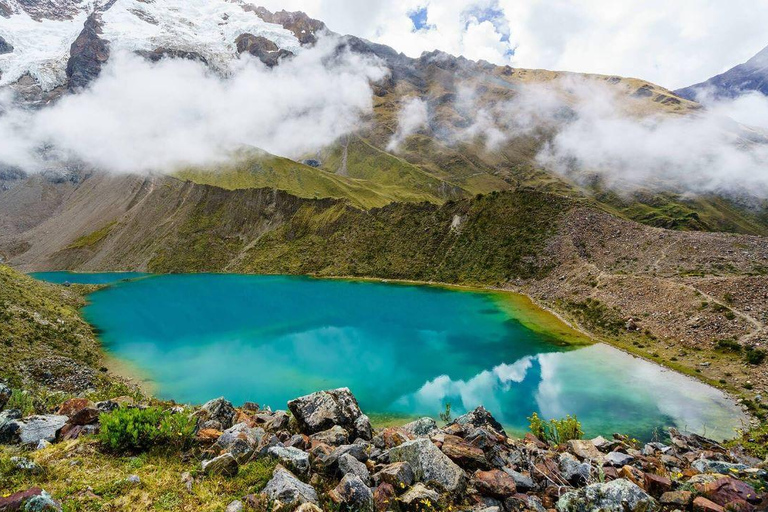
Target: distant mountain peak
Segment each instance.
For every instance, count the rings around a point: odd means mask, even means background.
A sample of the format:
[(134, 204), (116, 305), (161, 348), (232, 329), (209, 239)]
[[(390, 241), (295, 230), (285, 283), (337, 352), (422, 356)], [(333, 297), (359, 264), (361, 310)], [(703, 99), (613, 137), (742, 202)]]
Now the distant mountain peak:
[(768, 96), (768, 47), (766, 47), (748, 61), (733, 68), (704, 82), (674, 91), (678, 96), (695, 101), (700, 94), (706, 94), (716, 98), (734, 98), (749, 92), (758, 92)]

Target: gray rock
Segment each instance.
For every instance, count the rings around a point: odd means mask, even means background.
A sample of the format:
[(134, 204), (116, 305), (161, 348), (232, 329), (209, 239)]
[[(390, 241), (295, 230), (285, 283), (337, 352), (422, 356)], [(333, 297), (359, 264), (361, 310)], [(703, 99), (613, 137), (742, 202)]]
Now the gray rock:
[(301, 474), (307, 474), (310, 468), (309, 454), (295, 447), (274, 446), (269, 448), (267, 453), (276, 458), (283, 464), (295, 472)]
[(238, 500), (235, 500), (230, 503), (227, 507), (225, 511), (226, 512), (241, 512), (244, 510), (244, 506), (242, 502)]
[(338, 425), (331, 428), (311, 435), (310, 440), (327, 444), (333, 446), (337, 446), (347, 444), (349, 443), (349, 435), (345, 429)]
[(713, 460), (703, 459), (698, 459), (692, 463), (692, 467), (701, 473), (712, 473), (729, 474), (729, 472), (738, 471), (742, 471), (747, 469), (750, 467), (743, 464), (737, 464)]
[(238, 423), (225, 430), (215, 444), (222, 449), (228, 449), (237, 440), (243, 440), (249, 445), (255, 448), (259, 443), (265, 434), (265, 430), (259, 427), (253, 428), (249, 427), (246, 423)]
[(127, 482), (133, 485), (139, 485), (141, 484), (141, 480), (139, 476), (138, 475), (132, 474), (133, 475), (129, 475), (126, 479), (126, 483)]
[(429, 436), (438, 429), (437, 423), (433, 418), (424, 417), (401, 426), (401, 429), (413, 437), (427, 437)]
[(239, 464), (243, 464), (251, 459), (255, 452), (255, 448), (246, 440), (237, 438), (229, 446), (226, 451), (234, 456)]
[(349, 473), (344, 476), (334, 490), (330, 491), (329, 495), (334, 502), (345, 505), (348, 510), (353, 510), (363, 512), (372, 512), (374, 507), (374, 502), (373, 495), (369, 487), (355, 474)]
[(451, 424), (457, 424), (465, 428), (470, 427), (475, 428), (479, 427), (492, 429), (506, 437), (506, 434), (502, 426), (483, 406), (480, 406), (475, 409), (455, 419)]
[(303, 433), (312, 434), (326, 430), (336, 425), (343, 427), (350, 434), (351, 438), (359, 437), (366, 440), (371, 440), (370, 423), (366, 417), (360, 420), (363, 415), (355, 398), (347, 387), (334, 390), (322, 391), (292, 400), (287, 404), (296, 419)]
[(11, 457), (10, 462), (12, 466), (14, 471), (19, 472), (26, 473), (34, 475), (40, 475), (43, 471), (41, 466), (35, 462), (31, 460), (24, 457)]
[(450, 492), (459, 491), (465, 487), (467, 478), (463, 470), (444, 454), (429, 439), (422, 438), (409, 441), (389, 450), (388, 455), (390, 462), (408, 462), (412, 469), (417, 481), (434, 482)]
[(581, 485), (589, 480), (591, 466), (587, 463), (581, 463), (574, 456), (566, 452), (559, 455), (559, 467), (561, 475), (565, 480), (574, 485)]
[(235, 409), (232, 404), (223, 397), (220, 397), (209, 401), (202, 406), (199, 412), (201, 423), (206, 428), (214, 428), (223, 431), (228, 429), (233, 426), (237, 414)]
[(18, 421), (19, 428), (18, 432), (20, 444), (31, 445), (37, 445), (42, 439), (51, 442), (55, 441), (58, 433), (67, 422), (69, 417), (61, 415), (38, 415), (36, 416), (31, 416), (22, 420)]
[(273, 414), (271, 419), (265, 425), (269, 430), (274, 431), (282, 430), (287, 428), (289, 424), (290, 418), (288, 414), (284, 411), (277, 411), (273, 413)]
[(0, 382), (0, 412), (4, 409), (8, 402), (10, 398), (12, 393), (10, 388), (6, 385)]
[(546, 512), (546, 510), (539, 498), (535, 496), (528, 496), (524, 494), (520, 494), (505, 500), (504, 505), (506, 510), (513, 511), (519, 511), (523, 510), (533, 512)]
[(345, 453), (338, 458), (338, 467), (342, 475), (353, 474), (360, 478), (366, 485), (370, 485), (371, 481), (370, 474), (366, 465), (361, 462), (348, 453)]
[(528, 475), (518, 472), (508, 467), (506, 467), (501, 469), (510, 476), (512, 477), (515, 482), (517, 490), (523, 492), (533, 489), (535, 487), (535, 483), (532, 478)]
[(43, 450), (51, 446), (50, 442), (44, 439), (43, 439), (38, 442), (38, 443), (35, 449), (38, 450)]
[(18, 442), (18, 435), (20, 427), (18, 421), (21, 417), (21, 412), (16, 409), (11, 409), (0, 412), (0, 443), (6, 444)]
[(31, 497), (25, 502), (23, 510), (26, 512), (61, 512), (62, 509), (59, 503), (54, 500), (50, 494), (43, 490), (37, 495)]
[(617, 467), (622, 467), (630, 463), (634, 460), (634, 456), (620, 452), (613, 451), (607, 454), (604, 459), (604, 465), (607, 465)]
[(220, 474), (226, 476), (233, 476), (237, 474), (239, 469), (239, 466), (234, 456), (228, 452), (211, 459), (202, 461), (202, 470), (204, 474)]
[(425, 508), (426, 503), (429, 503), (433, 505), (437, 504), (439, 500), (439, 494), (435, 491), (431, 490), (421, 483), (417, 483), (401, 496), (398, 500), (409, 509), (417, 506), (421, 509)]
[(415, 476), (413, 470), (408, 462), (396, 462), (387, 465), (374, 475), (373, 474), (374, 482), (377, 486), (381, 483), (387, 483), (393, 486), (396, 491), (400, 491), (411, 486), (415, 480)]
[(278, 465), (274, 470), (272, 479), (269, 481), (263, 491), (264, 495), (273, 500), (278, 500), (290, 506), (296, 506), (305, 503), (311, 503), (315, 505), (319, 505), (317, 493), (313, 487), (300, 481), (295, 475), (283, 467)]
[(650, 512), (658, 510), (659, 506), (655, 500), (634, 483), (624, 479), (619, 479), (606, 483), (597, 483), (578, 490), (567, 493), (560, 498), (557, 504), (558, 512)]

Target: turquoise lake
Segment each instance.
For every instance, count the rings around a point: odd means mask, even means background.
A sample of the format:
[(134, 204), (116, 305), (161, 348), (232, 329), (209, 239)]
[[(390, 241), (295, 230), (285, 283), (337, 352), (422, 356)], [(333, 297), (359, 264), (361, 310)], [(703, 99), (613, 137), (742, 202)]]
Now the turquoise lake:
[[(197, 404), (222, 395), (236, 403), (252, 401), (284, 410), (289, 399), (322, 389), (350, 387), (364, 411), (377, 420), (438, 415), (449, 402), (455, 415), (484, 404), (510, 431), (521, 433), (528, 427), (526, 418), (534, 411), (547, 418), (576, 414), (590, 435), (624, 432), (646, 440), (665, 427), (673, 426), (718, 438), (730, 437), (745, 418), (738, 406), (716, 389), (603, 344), (575, 348), (525, 327), (499, 303), (499, 295), (461, 291), (434, 287), (279, 276), (196, 274), (152, 276), (133, 280), (123, 280), (92, 294), (83, 314), (97, 328), (108, 352), (139, 370), (154, 385), (157, 396)], [(88, 274), (67, 274), (69, 283), (88, 278)], [(39, 277), (55, 281), (57, 276), (47, 273)]]

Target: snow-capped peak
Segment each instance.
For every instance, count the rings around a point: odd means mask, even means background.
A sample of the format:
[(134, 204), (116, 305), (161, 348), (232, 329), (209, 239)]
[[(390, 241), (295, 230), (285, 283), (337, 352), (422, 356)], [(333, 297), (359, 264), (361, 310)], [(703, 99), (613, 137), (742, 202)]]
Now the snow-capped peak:
[(0, 55), (0, 85), (9, 85), (28, 73), (46, 91), (66, 84), (66, 68), (72, 44), (81, 32), (88, 17), (95, 12), (100, 18), (98, 37), (109, 42), (110, 52), (127, 51), (131, 52), (152, 51), (160, 48), (190, 52), (200, 55), (214, 68), (225, 71), (233, 59), (237, 58), (236, 38), (245, 33), (263, 37), (275, 43), (279, 49), (296, 53), (302, 49), (297, 35), (278, 24), (265, 22), (251, 6), (238, 1), (218, 0), (167, 0), (152, 2), (137, 0), (84, 1), (70, 0), (50, 0), (41, 3), (37, 11), (32, 11), (18, 0), (2, 0), (0, 7), (0, 36), (14, 48), (12, 52)]

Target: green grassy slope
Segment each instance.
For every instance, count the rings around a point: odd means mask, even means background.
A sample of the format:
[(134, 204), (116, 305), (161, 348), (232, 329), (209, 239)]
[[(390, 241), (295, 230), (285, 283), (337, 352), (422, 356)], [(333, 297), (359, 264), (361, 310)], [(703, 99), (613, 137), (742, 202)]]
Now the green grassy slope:
[(95, 365), (100, 359), (99, 346), (90, 326), (80, 318), (77, 310), (86, 303), (77, 287), (67, 288), (43, 283), (19, 273), (7, 266), (0, 265), (0, 377), (18, 384), (20, 376), (18, 364), (24, 361), (55, 355), (65, 356), (89, 366)]
[(201, 270), (216, 271), (222, 269), (261, 273), (288, 273), (362, 276), (470, 283), (497, 284), (513, 278), (537, 277), (547, 272), (548, 266), (543, 248), (555, 230), (561, 217), (575, 203), (567, 198), (528, 190), (487, 194), (471, 199), (448, 202), (441, 206), (428, 203), (400, 203), (366, 211), (351, 207), (341, 202), (319, 201), (303, 203), (276, 228), (265, 233), (246, 248), (240, 240), (234, 240), (227, 246), (218, 235), (216, 226), (227, 213), (223, 203), (210, 203), (202, 206), (178, 228), (186, 235), (169, 244), (150, 264), (151, 270), (159, 272)]

